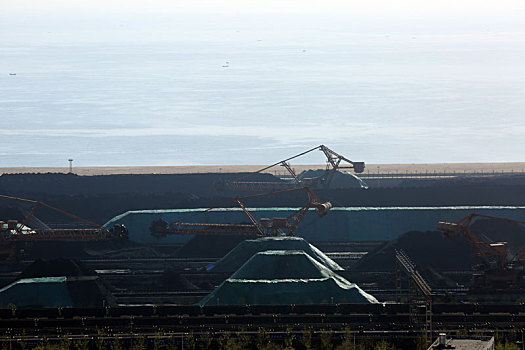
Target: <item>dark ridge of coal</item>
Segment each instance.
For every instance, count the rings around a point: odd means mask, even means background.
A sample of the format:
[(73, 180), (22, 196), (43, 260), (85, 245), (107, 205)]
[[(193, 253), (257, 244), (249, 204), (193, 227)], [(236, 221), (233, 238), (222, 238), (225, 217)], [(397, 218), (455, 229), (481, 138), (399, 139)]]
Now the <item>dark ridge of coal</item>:
[(211, 235), (197, 235), (175, 252), (174, 256), (180, 258), (197, 258), (201, 257), (206, 258), (221, 258), (234, 248), (241, 242), (247, 239), (247, 236), (231, 235), (219, 235), (215, 236)]
[(51, 260), (39, 260), (35, 261), (31, 264), (19, 275), (17, 279), (48, 277), (67, 277), (67, 285), (72, 302), (75, 307), (99, 307), (116, 305), (116, 302), (109, 290), (110, 285), (100, 278), (95, 271), (78, 261), (70, 259), (55, 259)]
[(192, 283), (183, 276), (176, 270), (168, 269), (170, 270), (165, 271), (161, 278), (159, 279), (156, 287), (161, 288), (165, 290), (179, 291), (198, 290), (199, 288)]
[(144, 258), (159, 258), (167, 256), (159, 252), (154, 247), (146, 246), (139, 246), (141, 247), (129, 248), (124, 248), (115, 250), (97, 251), (88, 251), (91, 256), (99, 256), (104, 258), (109, 259)]
[[(192, 208), (206, 208), (230, 201), (228, 207), (237, 206), (231, 199), (239, 193), (217, 190), (218, 185), (225, 181), (238, 179), (244, 174), (208, 173), (210, 174), (131, 175), (79, 176), (71, 174), (4, 174), (0, 176), (0, 193), (38, 200), (95, 222), (101, 224), (120, 214), (130, 210)], [(374, 180), (370, 179), (370, 188), (366, 190), (355, 188), (332, 189), (316, 188), (315, 193), (323, 200), (328, 200), (338, 206), (431, 206), (498, 205), (520, 206), (525, 204), (525, 175), (516, 174), (481, 177), (458, 177), (449, 181), (444, 179), (434, 180), (425, 179), (395, 182), (388, 186), (383, 178), (379, 188), (374, 187)], [(292, 192), (276, 195), (253, 198), (247, 201), (246, 205), (254, 207), (300, 207), (307, 201), (303, 192)], [(37, 217), (49, 225), (79, 222), (63, 215), (41, 207), (36, 212)], [(260, 174), (249, 178), (250, 181), (280, 181), (270, 174)], [(0, 201), (0, 205), (12, 205), (6, 202)]]
[[(469, 270), (475, 265), (481, 262), (480, 258), (475, 256), (473, 248), (465, 238), (461, 237), (453, 239), (446, 238), (443, 233), (436, 231), (421, 232), (416, 230), (404, 234), (397, 239), (386, 243), (366, 255), (352, 267), (352, 272), (393, 271), (396, 265), (395, 260), (395, 249), (403, 249), (414, 263), (421, 274), (432, 285), (444, 285), (453, 286), (454, 281), (439, 273), (440, 270)], [(491, 219), (477, 219), (471, 226), (472, 232), (481, 233), (495, 241), (508, 241), (510, 250), (513, 254), (525, 244), (525, 228), (521, 224)], [(390, 281), (390, 285), (394, 285), (394, 281)]]
[[(4, 207), (0, 207), (0, 221), (4, 221), (6, 223), (10, 220), (16, 220), (20, 223), (25, 223), (25, 225), (33, 229), (48, 229), (49, 227), (38, 218), (35, 213), (31, 214), (33, 206), (13, 206), (9, 205)], [(6, 202), (3, 199), (2, 202)], [(27, 218), (30, 218), (26, 221), (26, 220)]]
[(33, 241), (26, 245), (18, 244), (17, 249), (23, 249), (23, 253), (24, 259), (44, 259), (48, 260), (60, 258), (67, 259), (78, 259), (92, 257), (102, 257), (109, 256), (113, 253), (120, 251), (141, 247), (142, 246), (138, 243), (123, 239), (114, 239), (110, 240), (95, 240), (85, 241), (79, 240), (75, 241), (55, 240), (49, 240)]
[[(525, 185), (506, 185), (491, 184), (487, 185), (456, 185), (429, 187), (370, 188), (366, 190), (356, 188), (334, 189), (314, 189), (317, 196), (323, 200), (330, 200), (334, 205), (344, 207), (363, 206), (380, 207), (397, 206), (443, 206), (488, 205), (520, 206), (525, 204)], [(236, 194), (232, 192), (198, 194), (190, 187), (184, 189), (185, 193), (177, 192), (168, 186), (163, 193), (149, 193), (143, 188), (140, 193), (103, 193), (81, 194), (44, 193), (35, 187), (33, 192), (17, 192), (9, 189), (10, 194), (39, 200), (102, 225), (115, 216), (130, 210), (191, 208), (206, 208), (226, 203), (226, 207), (239, 207), (231, 200)], [(248, 199), (245, 204), (251, 207), (302, 207), (306, 202), (305, 194), (301, 191)], [(39, 219), (50, 226), (56, 223), (78, 224), (78, 221), (44, 208), (39, 208), (36, 213)]]
[(86, 242), (82, 245), (85, 253), (90, 257), (108, 258), (112, 259), (133, 258), (156, 258), (166, 256), (166, 255), (159, 252), (154, 247), (135, 242), (127, 239), (114, 239), (110, 240), (97, 240)]
[(97, 276), (96, 272), (83, 264), (81, 262), (70, 259), (61, 259), (45, 260), (39, 259), (31, 264), (25, 269), (21, 273), (18, 277), (18, 279), (27, 278), (50, 277), (58, 277), (63, 276), (67, 277), (80, 276)]
[(514, 254), (525, 245), (525, 225), (512, 222), (504, 221), (493, 219), (478, 219), (471, 224), (471, 231), (486, 236), (494, 242), (508, 242), (509, 251)]
[(23, 221), (25, 217), (25, 216), (19, 208), (12, 206), (7, 206), (3, 207), (0, 207), (0, 221), (2, 221), (6, 222), (9, 220), (14, 220)]
[(88, 242), (72, 241), (55, 241), (48, 240), (44, 241), (36, 241), (25, 247), (21, 248), (24, 252), (23, 255), (25, 259), (45, 259), (45, 260), (58, 258), (69, 259), (76, 259), (89, 257), (85, 250), (86, 244)]
[(77, 307), (94, 307), (115, 306), (117, 305), (116, 300), (99, 278), (94, 279), (68, 280), (67, 283), (70, 295), (74, 306)]
[(484, 185), (468, 184), (441, 185), (433, 187), (399, 187), (375, 188), (371, 186), (368, 190), (358, 189), (340, 189), (316, 190), (316, 194), (322, 199), (326, 198), (340, 206), (370, 206), (374, 207), (383, 206), (450, 206), (481, 205), (494, 206), (492, 205), (515, 206), (525, 205), (525, 185), (515, 185), (491, 184)]
[(469, 244), (464, 238), (448, 239), (439, 231), (411, 231), (402, 235), (397, 239), (389, 242), (366, 255), (353, 266), (352, 271), (393, 271), (395, 268), (395, 249), (403, 249), (416, 265), (430, 267), (439, 270), (454, 270), (471, 269), (479, 260), (473, 256), (473, 250)]
[(525, 185), (525, 174), (520, 173), (516, 174), (500, 174), (494, 173), (493, 175), (475, 176), (460, 176), (439, 180), (435, 180), (434, 183), (435, 186), (444, 185), (474, 185), (472, 184), (481, 185), (491, 185), (496, 184), (508, 186), (519, 185)]
[[(0, 192), (44, 193), (73, 195), (82, 194), (86, 195), (128, 193), (164, 193), (168, 192), (193, 193), (199, 196), (205, 195), (209, 196), (216, 193), (216, 184), (221, 182), (234, 180), (246, 175), (248, 173), (207, 173), (185, 174), (124, 174), (114, 175), (80, 176), (72, 174), (48, 173), (46, 174), (4, 174), (0, 176)], [(249, 181), (280, 181), (270, 174), (252, 174)]]
[(429, 283), (432, 289), (436, 287), (441, 288), (445, 287), (452, 288), (458, 288), (458, 281), (454, 280), (447, 276), (432, 268), (422, 267), (419, 272), (420, 272), (425, 280)]

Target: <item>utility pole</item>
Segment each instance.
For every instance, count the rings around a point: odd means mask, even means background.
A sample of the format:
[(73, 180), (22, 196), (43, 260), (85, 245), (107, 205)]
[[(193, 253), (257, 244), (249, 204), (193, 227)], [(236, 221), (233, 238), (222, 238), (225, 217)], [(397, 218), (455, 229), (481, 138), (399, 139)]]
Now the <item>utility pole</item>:
[(69, 158), (71, 159), (68, 159), (69, 163), (69, 174), (72, 174), (73, 173), (72, 169), (72, 165), (73, 159)]

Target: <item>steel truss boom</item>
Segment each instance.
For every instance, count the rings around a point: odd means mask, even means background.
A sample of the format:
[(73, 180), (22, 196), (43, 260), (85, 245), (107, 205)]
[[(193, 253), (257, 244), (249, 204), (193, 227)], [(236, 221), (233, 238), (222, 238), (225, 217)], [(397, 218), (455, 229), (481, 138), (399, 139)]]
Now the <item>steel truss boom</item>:
[(477, 256), (480, 256), (486, 263), (490, 263), (490, 257), (497, 257), (501, 268), (512, 261), (523, 260), (523, 254), (525, 246), (520, 249), (510, 260), (508, 259), (507, 242), (491, 243), (486, 238), (471, 231), (470, 228), (472, 221), (476, 218), (485, 218), (525, 225), (525, 222), (504, 218), (503, 218), (473, 213), (453, 223), (447, 222), (438, 222), (438, 230), (443, 231), (447, 237), (454, 238), (461, 235), (469, 242), (474, 249)]
[[(255, 236), (291, 236), (298, 226), (310, 208), (314, 208), (320, 217), (324, 216), (332, 207), (331, 203), (327, 202), (322, 202), (307, 186), (259, 194), (255, 194), (247, 196), (237, 197), (229, 201), (185, 217), (169, 224), (161, 219), (152, 222), (150, 229), (152, 235), (159, 237), (163, 237), (168, 234), (201, 234), (205, 235), (220, 234), (225, 234)], [(273, 222), (268, 219), (257, 220), (244, 204), (244, 200), (254, 198), (285, 193), (295, 191), (306, 191), (308, 198), (307, 203), (301, 208), (285, 218), (273, 218)], [(218, 224), (190, 223), (185, 221), (224, 206), (233, 201), (244, 211), (252, 225), (240, 224)]]
[[(363, 173), (365, 166), (365, 162), (355, 162), (337, 153), (324, 145), (320, 145), (313, 148), (272, 164), (256, 171), (243, 176), (233, 181), (228, 181), (222, 184), (223, 188), (234, 190), (245, 190), (266, 191), (278, 189), (286, 187), (316, 186), (320, 184), (325, 187), (329, 186), (335, 173), (339, 169), (353, 169), (355, 173)], [(292, 160), (318, 150), (322, 151), (325, 155), (327, 164), (325, 173), (322, 176), (306, 180), (299, 178), (289, 163)], [(259, 174), (276, 166), (280, 166), (284, 167), (294, 180), (294, 183), (280, 182), (258, 182), (246, 181), (246, 179), (256, 174)], [(341, 165), (342, 162), (349, 164), (345, 166)]]
[[(9, 220), (6, 227), (0, 227), (0, 240), (9, 242), (20, 241), (64, 239), (71, 240), (108, 239), (116, 237), (127, 236), (127, 231), (124, 227), (120, 227), (116, 232), (93, 222), (50, 205), (41, 201), (39, 201), (0, 194), (0, 198), (27, 203), (33, 204), (31, 211), (20, 223), (13, 220)], [(27, 226), (37, 210), (42, 207), (44, 207), (64, 215), (89, 226), (88, 228), (55, 228), (51, 229), (49, 228), (41, 229), (31, 228)]]

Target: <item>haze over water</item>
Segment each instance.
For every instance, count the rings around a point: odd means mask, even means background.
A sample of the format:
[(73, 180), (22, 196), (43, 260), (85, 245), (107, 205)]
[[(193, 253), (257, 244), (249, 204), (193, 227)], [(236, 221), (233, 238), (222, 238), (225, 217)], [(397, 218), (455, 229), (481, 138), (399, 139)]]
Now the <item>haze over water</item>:
[[(68, 158), (74, 158), (76, 166), (107, 165), (264, 164), (273, 162), (323, 143), (352, 159), (376, 163), (403, 163), (523, 161), (525, 146), (525, 22), (521, 13), (510, 16), (457, 17), (444, 15), (422, 17), (406, 15), (379, 16), (354, 14), (276, 13), (170, 13), (165, 14), (101, 15), (20, 14), (0, 15), (0, 136), (2, 140), (0, 166), (66, 166)], [(322, 155), (314, 155), (303, 162), (322, 162)]]

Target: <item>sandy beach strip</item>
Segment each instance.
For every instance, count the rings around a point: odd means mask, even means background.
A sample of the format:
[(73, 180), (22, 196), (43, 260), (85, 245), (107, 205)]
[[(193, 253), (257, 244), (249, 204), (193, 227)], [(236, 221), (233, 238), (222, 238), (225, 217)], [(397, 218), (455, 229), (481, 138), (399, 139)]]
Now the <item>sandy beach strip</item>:
[[(365, 174), (370, 173), (370, 174), (379, 173), (383, 174), (394, 173), (455, 173), (508, 173), (525, 172), (525, 162), (502, 162), (500, 163), (449, 163), (427, 164), (367, 164), (365, 170)], [(265, 165), (213, 165), (211, 166), (116, 166), (112, 167), (104, 166), (80, 167), (73, 167), (73, 174), (88, 176), (93, 175), (134, 174), (169, 174), (224, 173), (253, 172), (265, 167)], [(41, 173), (69, 173), (69, 167), (0, 167), (0, 174)], [(323, 169), (327, 166), (324, 164), (296, 165), (292, 164), (292, 168), (297, 172), (310, 169)], [(287, 173), (283, 167), (277, 166), (266, 171), (266, 172), (278, 175)]]

